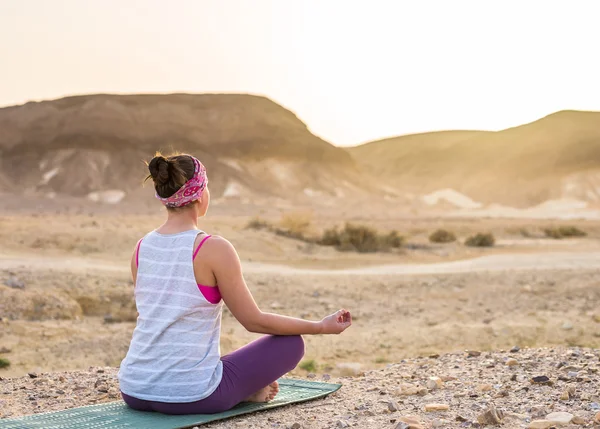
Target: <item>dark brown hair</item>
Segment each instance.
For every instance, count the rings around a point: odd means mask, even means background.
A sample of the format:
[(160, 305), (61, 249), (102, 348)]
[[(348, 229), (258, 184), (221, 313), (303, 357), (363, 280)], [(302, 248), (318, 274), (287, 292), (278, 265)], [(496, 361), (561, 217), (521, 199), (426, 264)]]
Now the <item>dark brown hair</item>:
[(145, 181), (151, 178), (153, 180), (156, 192), (161, 198), (167, 198), (171, 196), (176, 192), (189, 180), (193, 177), (195, 170), (194, 160), (188, 154), (173, 154), (166, 157), (159, 152), (157, 152), (152, 160), (147, 164), (150, 174), (146, 177)]

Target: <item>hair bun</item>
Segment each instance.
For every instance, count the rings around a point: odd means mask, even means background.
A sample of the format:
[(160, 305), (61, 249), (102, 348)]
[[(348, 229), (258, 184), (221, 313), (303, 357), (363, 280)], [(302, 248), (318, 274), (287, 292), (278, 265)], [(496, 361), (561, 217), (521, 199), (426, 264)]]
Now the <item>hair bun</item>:
[(155, 183), (155, 185), (160, 186), (167, 184), (169, 181), (169, 171), (170, 163), (165, 157), (161, 155), (157, 155), (152, 159), (148, 165), (149, 171), (152, 178)]

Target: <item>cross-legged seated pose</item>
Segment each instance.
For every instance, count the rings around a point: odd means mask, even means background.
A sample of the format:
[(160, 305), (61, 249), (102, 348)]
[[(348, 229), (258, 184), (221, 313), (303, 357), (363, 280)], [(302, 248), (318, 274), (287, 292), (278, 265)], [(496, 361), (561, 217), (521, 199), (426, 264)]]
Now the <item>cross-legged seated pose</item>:
[[(264, 312), (258, 308), (244, 280), (238, 255), (232, 244), (222, 237), (208, 235), (198, 228), (198, 219), (206, 214), (210, 200), (206, 170), (199, 160), (190, 155), (181, 154), (167, 157), (157, 154), (147, 166), (155, 186), (156, 196), (167, 208), (167, 221), (138, 241), (132, 255), (131, 264), (138, 318), (128, 352), (121, 364), (119, 378), (123, 399), (132, 409), (170, 414), (207, 414), (225, 411), (244, 401), (263, 402), (272, 400), (278, 393), (277, 379), (296, 367), (304, 353), (304, 343), (301, 335), (318, 334), (339, 334), (351, 325), (351, 314), (343, 309), (319, 321), (310, 321)], [(220, 356), (220, 334), (223, 303), (248, 331), (267, 335), (226, 356)]]

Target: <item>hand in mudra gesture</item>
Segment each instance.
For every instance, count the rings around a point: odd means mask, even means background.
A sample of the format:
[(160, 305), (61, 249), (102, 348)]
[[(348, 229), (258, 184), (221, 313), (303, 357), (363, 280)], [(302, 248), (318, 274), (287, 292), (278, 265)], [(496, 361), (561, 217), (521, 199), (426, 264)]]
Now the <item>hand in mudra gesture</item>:
[(342, 309), (335, 313), (326, 317), (321, 320), (322, 334), (339, 334), (346, 330), (352, 323), (352, 317), (349, 311)]

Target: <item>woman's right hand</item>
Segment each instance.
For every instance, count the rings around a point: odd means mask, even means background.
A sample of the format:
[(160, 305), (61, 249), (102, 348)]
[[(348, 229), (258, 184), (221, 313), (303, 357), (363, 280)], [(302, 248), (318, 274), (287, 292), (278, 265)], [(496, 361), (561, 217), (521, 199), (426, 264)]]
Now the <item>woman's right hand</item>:
[(341, 309), (335, 313), (324, 318), (320, 321), (321, 327), (321, 334), (339, 334), (346, 330), (352, 323), (352, 318), (350, 312), (344, 309)]

